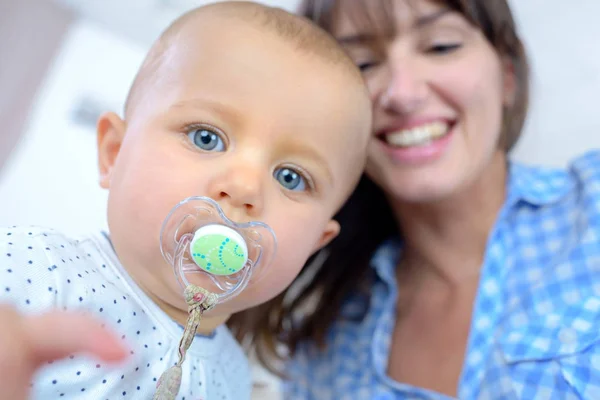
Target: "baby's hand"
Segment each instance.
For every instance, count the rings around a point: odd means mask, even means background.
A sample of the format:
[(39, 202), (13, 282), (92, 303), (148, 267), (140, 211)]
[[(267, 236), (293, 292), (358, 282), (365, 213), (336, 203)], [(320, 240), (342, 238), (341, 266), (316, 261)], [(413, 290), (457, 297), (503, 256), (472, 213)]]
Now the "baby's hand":
[(27, 400), (31, 380), (33, 375), (38, 368), (50, 361), (60, 359), (72, 354), (83, 352), (96, 357), (104, 361), (119, 361), (124, 359), (126, 355), (126, 350), (115, 336), (100, 327), (100, 322), (90, 317), (77, 314), (56, 311), (37, 316), (22, 316), (11, 307), (0, 304), (0, 400)]

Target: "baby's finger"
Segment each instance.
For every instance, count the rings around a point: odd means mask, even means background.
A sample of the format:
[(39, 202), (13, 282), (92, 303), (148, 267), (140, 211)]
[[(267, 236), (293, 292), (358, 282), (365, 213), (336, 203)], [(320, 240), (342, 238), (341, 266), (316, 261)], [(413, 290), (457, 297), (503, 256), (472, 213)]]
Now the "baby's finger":
[(114, 334), (101, 327), (101, 322), (88, 316), (63, 312), (52, 312), (38, 316), (24, 318), (23, 328), (31, 350), (31, 354), (34, 363), (38, 365), (45, 362), (63, 358), (74, 353), (86, 353), (103, 361), (122, 361), (126, 356), (127, 350)]
[(13, 307), (6, 305), (0, 305), (0, 400), (26, 400), (29, 387), (29, 378), (33, 372), (31, 369), (30, 364), (26, 359), (26, 354), (30, 353), (23, 338), (22, 329), (22, 318)]

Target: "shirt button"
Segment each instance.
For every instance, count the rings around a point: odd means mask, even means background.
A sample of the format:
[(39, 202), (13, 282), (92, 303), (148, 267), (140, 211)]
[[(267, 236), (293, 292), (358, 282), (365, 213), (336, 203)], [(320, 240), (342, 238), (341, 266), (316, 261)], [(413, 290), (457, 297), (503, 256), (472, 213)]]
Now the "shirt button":
[(577, 332), (572, 328), (562, 328), (559, 332), (559, 340), (564, 344), (571, 344), (575, 342), (577, 338)]

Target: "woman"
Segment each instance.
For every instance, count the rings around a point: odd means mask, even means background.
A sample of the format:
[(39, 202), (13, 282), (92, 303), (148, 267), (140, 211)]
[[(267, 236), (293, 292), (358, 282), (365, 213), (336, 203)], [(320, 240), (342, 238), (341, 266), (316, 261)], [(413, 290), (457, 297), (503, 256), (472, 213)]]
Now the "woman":
[(503, 399), (600, 398), (600, 152), (591, 152), (576, 159), (566, 171), (537, 169), (508, 162), (507, 156), (521, 133), (528, 101), (528, 70), (526, 56), (506, 0), (364, 0), (305, 0), (303, 13), (334, 35), (360, 67), (372, 95), (374, 117), (373, 138), (365, 177), (339, 216), (343, 234), (328, 247), (325, 261), (306, 269), (297, 284), (253, 317), (262, 330), (256, 339), (263, 357), (273, 353), (278, 339), (292, 351), (286, 394), (289, 399), (411, 399), (420, 398)]

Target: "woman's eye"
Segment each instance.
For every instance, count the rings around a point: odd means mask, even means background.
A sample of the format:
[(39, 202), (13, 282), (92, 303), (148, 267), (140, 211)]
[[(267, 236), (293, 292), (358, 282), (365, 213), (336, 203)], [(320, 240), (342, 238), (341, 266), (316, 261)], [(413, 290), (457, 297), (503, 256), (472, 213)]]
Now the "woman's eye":
[(436, 54), (437, 55), (441, 55), (449, 53), (454, 51), (457, 50), (462, 47), (462, 44), (457, 43), (454, 43), (450, 44), (438, 44), (430, 46), (427, 50), (428, 53)]
[(369, 69), (374, 67), (377, 66), (377, 62), (371, 61), (366, 61), (368, 62), (363, 62), (357, 63), (357, 66), (361, 72), (364, 72)]
[(198, 129), (195, 129), (188, 133), (188, 136), (194, 145), (205, 151), (218, 152), (225, 151), (225, 144), (223, 140), (219, 134), (207, 128), (202, 128)]
[(274, 171), (274, 177), (285, 189), (293, 191), (303, 191), (307, 190), (307, 183), (305, 178), (300, 174), (292, 169), (287, 167), (282, 167), (284, 168), (279, 168)]

